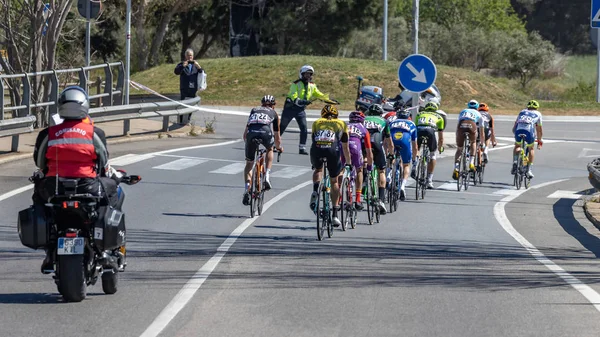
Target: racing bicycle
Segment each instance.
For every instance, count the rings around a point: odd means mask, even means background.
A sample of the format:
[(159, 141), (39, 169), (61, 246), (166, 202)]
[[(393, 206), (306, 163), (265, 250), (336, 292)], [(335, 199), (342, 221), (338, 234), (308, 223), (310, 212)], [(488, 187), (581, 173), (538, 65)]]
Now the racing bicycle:
[[(527, 190), (530, 186), (531, 178), (529, 178), (527, 174), (529, 170), (529, 156), (530, 146), (526, 145), (525, 138), (526, 136), (521, 134), (520, 137), (521, 140), (516, 143), (520, 146), (520, 150), (517, 161), (517, 166), (516, 171), (514, 175), (514, 186), (519, 190), (523, 184)], [(539, 143), (539, 140), (534, 141)]]
[(464, 187), (465, 191), (468, 190), (470, 173), (469, 165), (470, 161), (470, 147), (469, 132), (464, 132), (464, 141), (462, 149), (461, 160), (459, 164), (459, 173), (457, 181), (457, 190), (461, 192), (461, 188)]
[(317, 237), (320, 242), (322, 240), (326, 229), (328, 237), (331, 238), (333, 234), (332, 209), (332, 205), (330, 197), (331, 183), (329, 174), (326, 163), (328, 159), (324, 158), (320, 158), (321, 163), (323, 163), (323, 178), (320, 183), (317, 192), (317, 198), (314, 211), (317, 218)]
[(388, 201), (390, 205), (390, 213), (397, 210), (398, 202), (399, 197), (400, 199), (401, 178), (403, 175), (403, 168), (399, 151), (395, 150), (396, 154), (395, 166), (394, 163), (394, 156), (389, 154), (388, 159), (388, 167), (389, 173), (391, 170), (391, 175), (385, 175), (391, 178), (388, 187)]
[(379, 176), (378, 169), (374, 166), (372, 171), (366, 173), (364, 179), (363, 198), (367, 205), (367, 211), (368, 221), (369, 225), (373, 225), (374, 222), (379, 223), (380, 219), (380, 212), (378, 202), (378, 178)]
[(430, 154), (428, 138), (427, 136), (421, 136), (420, 139), (420, 149), (415, 169), (416, 173), (415, 177), (416, 183), (415, 187), (416, 193), (416, 200), (423, 199), (425, 198), (427, 187), (427, 170), (430, 158)]
[[(255, 156), (251, 172), (250, 199), (250, 216), (253, 217), (257, 212), (259, 216), (261, 215), (264, 201), (264, 194), (266, 190), (264, 184), (266, 172), (265, 157), (267, 150), (258, 146), (262, 143), (262, 139), (256, 138), (251, 141), (257, 145)], [(278, 153), (277, 159), (278, 163), (281, 155), (281, 151), (274, 150)]]
[(350, 168), (347, 164), (343, 172), (342, 182), (340, 190), (341, 205), (340, 209), (341, 213), (342, 230), (345, 232), (349, 224), (355, 230), (357, 218), (357, 211), (353, 202), (356, 191), (356, 171), (354, 167)]

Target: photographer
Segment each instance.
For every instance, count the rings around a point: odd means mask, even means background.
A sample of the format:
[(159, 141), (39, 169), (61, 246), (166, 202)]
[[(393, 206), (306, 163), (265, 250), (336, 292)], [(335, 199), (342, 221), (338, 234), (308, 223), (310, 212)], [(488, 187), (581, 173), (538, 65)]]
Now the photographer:
[[(203, 70), (199, 63), (194, 60), (194, 53), (192, 49), (187, 49), (185, 53), (185, 60), (179, 63), (175, 68), (174, 73), (180, 76), (180, 100), (183, 100), (187, 98), (195, 98), (198, 90), (198, 75), (203, 72)], [(179, 116), (179, 123), (189, 122), (191, 114), (184, 116)]]

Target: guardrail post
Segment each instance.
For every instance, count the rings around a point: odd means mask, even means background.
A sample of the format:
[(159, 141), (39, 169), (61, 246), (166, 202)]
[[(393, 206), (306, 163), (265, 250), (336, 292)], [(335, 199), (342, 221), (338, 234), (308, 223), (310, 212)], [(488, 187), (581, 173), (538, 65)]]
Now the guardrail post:
[[(96, 83), (96, 90), (98, 95), (100, 95), (102, 90), (101, 85), (102, 87), (102, 78), (99, 76), (98, 76), (95, 85)], [(101, 97), (98, 97), (96, 101), (96, 106), (99, 107), (102, 105), (102, 101)]]
[(130, 129), (130, 121), (131, 120), (127, 119), (125, 121), (124, 119), (123, 131), (123, 135), (125, 136), (129, 135)]
[(22, 101), (21, 105), (26, 105), (26, 108), (21, 110), (17, 115), (19, 115), (16, 117), (23, 117), (27, 116), (31, 114), (31, 87), (29, 77), (26, 73), (22, 79), (23, 87), (23, 94)]
[(58, 76), (56, 70), (52, 70), (53, 72), (50, 79), (51, 86), (49, 95), (48, 100), (54, 102), (54, 104), (50, 105), (49, 108), (48, 120), (46, 122), (51, 125), (50, 121), (52, 120), (52, 116), (58, 113), (59, 86), (59, 81)]
[(124, 80), (125, 82), (124, 73), (124, 68), (122, 62), (119, 62), (118, 71), (116, 90), (120, 92), (118, 95), (115, 95), (115, 100), (114, 105), (121, 105), (123, 104), (124, 96)]
[(12, 137), (11, 148), (11, 152), (16, 152), (18, 151), (19, 139), (19, 135), (13, 135)]
[(165, 132), (169, 131), (168, 130), (169, 124), (169, 120), (170, 120), (169, 116), (164, 116), (163, 119), (162, 131)]
[(114, 97), (113, 92), (113, 76), (111, 68), (109, 63), (106, 63), (105, 72), (105, 82), (104, 93), (108, 94), (108, 96), (102, 98), (103, 102), (102, 104), (105, 106), (112, 106)]
[(0, 121), (3, 120), (4, 120), (4, 90), (5, 92), (4, 78), (0, 76), (0, 90), (2, 94), (1, 96), (0, 94)]
[(88, 81), (85, 69), (84, 68), (86, 67), (81, 67), (79, 71), (78, 71), (80, 86), (82, 88), (89, 94)]

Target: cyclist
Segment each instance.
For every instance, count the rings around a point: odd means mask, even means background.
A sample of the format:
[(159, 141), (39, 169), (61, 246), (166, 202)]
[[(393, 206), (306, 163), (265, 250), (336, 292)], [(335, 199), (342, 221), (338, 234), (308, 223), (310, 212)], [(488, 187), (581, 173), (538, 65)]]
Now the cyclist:
[(390, 135), (389, 126), (386, 121), (382, 116), (383, 112), (384, 112), (382, 106), (378, 104), (372, 104), (367, 111), (367, 116), (365, 119), (365, 128), (369, 131), (373, 156), (373, 161), (379, 172), (378, 183), (378, 196), (379, 194), (378, 203), (381, 214), (386, 214), (387, 212), (383, 201), (385, 197), (386, 175), (385, 177), (386, 157), (384, 147), (388, 154), (393, 152), (393, 144)]
[[(369, 173), (372, 169), (373, 163), (373, 159), (371, 147), (370, 134), (366, 129), (364, 125), (365, 116), (363, 112), (359, 111), (350, 112), (348, 128), (349, 140), (349, 147), (352, 165), (356, 171), (356, 186), (362, 186), (363, 180), (363, 175), (364, 157), (366, 157), (366, 169)], [(362, 191), (357, 189), (355, 199), (355, 207), (357, 210), (361, 210), (365, 207), (362, 206), (361, 199)], [(343, 156), (342, 161), (345, 166), (347, 160)]]
[(398, 110), (396, 114), (397, 119), (396, 119), (390, 123), (390, 133), (395, 149), (395, 153), (400, 155), (402, 161), (403, 171), (403, 175), (401, 185), (400, 200), (404, 201), (406, 196), (405, 189), (406, 183), (410, 174), (410, 164), (415, 161), (417, 152), (417, 126), (412, 122), (411, 113), (407, 110)]
[[(436, 164), (436, 152), (439, 146), (440, 154), (443, 150), (444, 138), (443, 130), (445, 129), (445, 121), (442, 115), (438, 113), (440, 107), (434, 102), (430, 102), (425, 105), (424, 111), (418, 113), (416, 117), (417, 136), (419, 140), (423, 137), (427, 137), (427, 142), (430, 153), (430, 160), (427, 171), (427, 189), (433, 189), (433, 175)], [(416, 160), (413, 163), (413, 172), (412, 177), (416, 178)], [(435, 135), (436, 130), (439, 138), (439, 145)]]
[[(461, 159), (461, 156), (465, 139), (465, 133), (469, 133), (470, 147), (470, 159), (469, 168), (471, 171), (475, 171), (474, 161), (476, 146), (477, 134), (478, 132), (483, 135), (483, 124), (481, 115), (477, 109), (479, 108), (479, 103), (475, 100), (470, 100), (467, 105), (467, 109), (462, 110), (458, 117), (458, 121), (456, 133), (456, 137), (457, 149), (455, 155), (455, 167), (452, 176), (454, 180), (458, 180), (459, 174), (459, 163)], [(483, 146), (483, 140), (479, 139), (482, 146)]]
[[(490, 141), (491, 140), (493, 146), (495, 147), (497, 143), (495, 138), (494, 121), (493, 117), (489, 111), (489, 106), (485, 103), (481, 102), (478, 109), (482, 117), (483, 124), (485, 136), (485, 145), (483, 149), (483, 163), (488, 163), (488, 149)], [(481, 149), (478, 150), (481, 151)]]
[(331, 187), (331, 198), (333, 206), (333, 215), (332, 222), (335, 227), (342, 225), (338, 217), (340, 193), (338, 178), (343, 168), (338, 143), (341, 142), (343, 154), (345, 158), (351, 158), (348, 142), (349, 140), (348, 128), (345, 122), (337, 118), (339, 113), (336, 107), (328, 104), (324, 106), (321, 112), (321, 118), (316, 121), (312, 124), (312, 142), (310, 152), (310, 157), (311, 163), (314, 169), (313, 174), (313, 191), (310, 200), (310, 206), (311, 210), (315, 210), (318, 193), (318, 188), (322, 178), (323, 164), (320, 159), (327, 158), (327, 169), (330, 175)]
[(387, 113), (383, 116), (384, 119), (389, 123), (390, 123), (397, 119), (397, 112), (404, 110), (404, 105), (402, 101), (395, 101), (393, 107), (394, 110)]
[(533, 178), (534, 176), (531, 170), (531, 166), (534, 160), (534, 152), (533, 145), (537, 135), (538, 143), (537, 149), (541, 149), (543, 144), (542, 139), (542, 114), (538, 111), (539, 107), (539, 103), (535, 100), (530, 100), (526, 106), (528, 107), (520, 112), (516, 120), (512, 130), (516, 140), (514, 148), (513, 159), (513, 166), (511, 172), (514, 176), (516, 172), (518, 157), (521, 149), (519, 144), (521, 135), (524, 135), (526, 144), (530, 148), (529, 153), (528, 170), (527, 174), (529, 178)]
[(308, 155), (306, 148), (306, 143), (308, 134), (307, 129), (307, 124), (305, 108), (311, 101), (313, 97), (325, 99), (329, 96), (320, 92), (315, 83), (312, 82), (312, 77), (314, 73), (314, 68), (309, 65), (303, 65), (299, 72), (299, 79), (293, 82), (290, 87), (282, 113), (281, 122), (280, 134), (283, 135), (290, 121), (295, 118), (300, 130), (299, 154)]
[(249, 205), (250, 199), (250, 184), (252, 177), (251, 171), (258, 145), (253, 142), (254, 139), (260, 139), (267, 151), (266, 158), (266, 172), (264, 184), (266, 190), (271, 189), (270, 174), (273, 158), (273, 144), (281, 153), (284, 149), (281, 146), (279, 118), (277, 113), (274, 109), (276, 103), (275, 98), (271, 95), (265, 95), (261, 100), (261, 106), (253, 108), (250, 113), (243, 136), (245, 143), (245, 153), (246, 163), (244, 171), (245, 191), (243, 197), (243, 205)]

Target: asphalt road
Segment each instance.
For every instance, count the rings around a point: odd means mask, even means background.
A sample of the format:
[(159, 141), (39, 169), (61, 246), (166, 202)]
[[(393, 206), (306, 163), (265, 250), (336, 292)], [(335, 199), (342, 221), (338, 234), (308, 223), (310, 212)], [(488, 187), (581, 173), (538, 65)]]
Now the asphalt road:
[[(16, 212), (30, 204), (30, 190), (6, 198), (7, 193), (28, 184), (26, 178), (34, 167), (27, 161), (0, 165), (0, 336), (60, 335), (191, 336), (597, 336), (600, 329), (599, 271), (600, 233), (583, 215), (579, 198), (590, 189), (584, 164), (600, 154), (600, 138), (597, 133), (599, 123), (555, 122), (545, 123), (546, 142), (536, 158), (533, 185), (543, 185), (524, 192), (515, 192), (509, 172), (512, 160), (507, 137), (491, 153), (484, 184), (459, 193), (450, 178), (452, 167), (449, 149), (440, 160), (434, 177), (436, 189), (428, 192), (425, 201), (414, 201), (414, 190), (409, 188), (407, 201), (399, 205), (399, 212), (383, 216), (381, 224), (365, 225), (366, 214), (359, 214), (361, 223), (355, 230), (336, 230), (333, 238), (317, 242), (314, 217), (308, 206), (311, 174), (308, 158), (297, 154), (297, 134), (284, 134), (286, 152), (272, 170), (274, 189), (267, 193), (268, 208), (261, 217), (248, 219), (249, 209), (241, 204), (243, 143), (237, 142), (211, 147), (199, 147), (241, 137), (243, 117), (219, 115), (216, 126), (219, 138), (122, 144), (110, 149), (116, 165), (143, 177), (141, 184), (125, 187), (128, 234), (128, 268), (121, 276), (118, 294), (103, 295), (99, 284), (89, 289), (88, 298), (81, 303), (63, 303), (50, 276), (38, 273), (43, 254), (21, 246), (16, 231)], [(509, 121), (497, 123), (499, 136), (510, 136)], [(174, 148), (178, 151), (155, 153)]]

